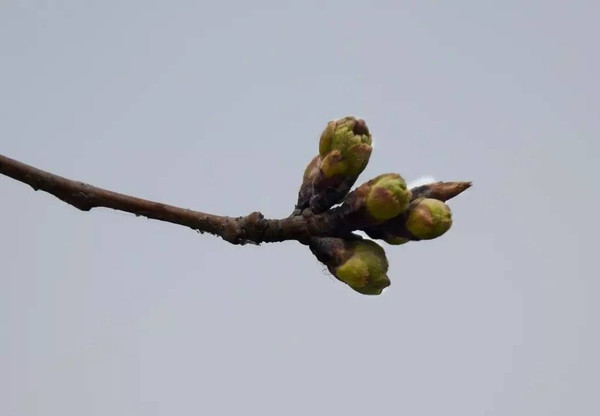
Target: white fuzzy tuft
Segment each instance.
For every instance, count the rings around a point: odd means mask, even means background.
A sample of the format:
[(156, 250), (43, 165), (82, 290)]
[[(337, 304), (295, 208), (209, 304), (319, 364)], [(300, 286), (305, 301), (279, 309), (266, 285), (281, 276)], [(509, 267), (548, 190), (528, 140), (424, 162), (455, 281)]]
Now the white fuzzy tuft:
[(354, 234), (357, 234), (364, 238), (366, 240), (368, 240), (375, 241), (367, 235), (364, 231), (358, 230), (353, 231)]
[(436, 179), (432, 176), (424, 176), (422, 177), (417, 179), (409, 182), (407, 187), (410, 189), (415, 187), (424, 185), (436, 182)]

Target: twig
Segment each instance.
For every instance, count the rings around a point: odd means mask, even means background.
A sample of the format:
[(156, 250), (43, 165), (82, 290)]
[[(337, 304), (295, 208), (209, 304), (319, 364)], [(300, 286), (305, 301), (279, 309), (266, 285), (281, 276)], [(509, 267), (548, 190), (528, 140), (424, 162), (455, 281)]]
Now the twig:
[[(42, 190), (83, 211), (87, 211), (97, 207), (104, 207), (127, 212), (153, 219), (181, 225), (196, 230), (216, 235), (233, 244), (272, 242), (296, 240), (306, 245), (312, 236), (339, 236), (344, 235), (353, 228), (346, 220), (339, 210), (332, 209), (322, 214), (314, 215), (306, 212), (302, 215), (279, 219), (267, 219), (258, 211), (242, 217), (231, 217), (214, 215), (143, 199), (111, 191), (80, 182), (68, 179), (0, 155), (0, 173), (31, 186), (35, 190)], [(470, 186), (470, 182), (438, 182), (413, 189), (413, 198), (425, 196), (446, 200), (458, 195)]]

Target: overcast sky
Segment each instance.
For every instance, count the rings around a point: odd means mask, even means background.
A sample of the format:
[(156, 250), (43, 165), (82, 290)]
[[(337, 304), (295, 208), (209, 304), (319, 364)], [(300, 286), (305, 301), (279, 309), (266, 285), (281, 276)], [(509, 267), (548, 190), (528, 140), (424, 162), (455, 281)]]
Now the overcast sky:
[(348, 115), (364, 117), (374, 137), (375, 149), (360, 182), (385, 172), (399, 172), (409, 181), (427, 174), (441, 180), (473, 180), (475, 186), (452, 202), (454, 227), (439, 240), (386, 248), (392, 286), (380, 297), (361, 296), (328, 275), (306, 247), (294, 242), (240, 247), (185, 228), (100, 208), (86, 213), (11, 179), (0, 175), (0, 415), (322, 415), (592, 416), (600, 414), (598, 391), (600, 367), (598, 240), (600, 133), (600, 3), (596, 1), (476, 1), (424, 2), (410, 1), (266, 2), (1, 0), (0, 5), (0, 153), (58, 174), (121, 192), (216, 214), (243, 215), (259, 209), (268, 217), (286, 217), (293, 208), (304, 167), (317, 152), (319, 134), (329, 120)]

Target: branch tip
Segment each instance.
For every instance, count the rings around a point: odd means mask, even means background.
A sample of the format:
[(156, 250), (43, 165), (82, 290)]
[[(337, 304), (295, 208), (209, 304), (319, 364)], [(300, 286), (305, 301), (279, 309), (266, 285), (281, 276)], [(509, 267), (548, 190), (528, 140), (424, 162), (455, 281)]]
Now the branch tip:
[(416, 187), (411, 190), (413, 195), (412, 199), (414, 200), (420, 198), (431, 198), (440, 200), (444, 202), (457, 196), (471, 187), (473, 182), (469, 181), (463, 181), (461, 182), (436, 182)]

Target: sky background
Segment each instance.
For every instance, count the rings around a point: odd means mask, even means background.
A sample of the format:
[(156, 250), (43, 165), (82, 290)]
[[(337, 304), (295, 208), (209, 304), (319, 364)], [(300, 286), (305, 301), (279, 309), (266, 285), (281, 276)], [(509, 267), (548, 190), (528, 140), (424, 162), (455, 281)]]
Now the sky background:
[(304, 167), (318, 151), (318, 138), (327, 121), (350, 114), (365, 118), (376, 143), (371, 161), (358, 183), (385, 172), (399, 172), (409, 181), (429, 174), (440, 180), (473, 180), (474, 187), (453, 201), (454, 227), (439, 240), (387, 247), (392, 285), (381, 297), (361, 296), (328, 275), (306, 247), (294, 242), (239, 247), (189, 229), (105, 209), (83, 213), (57, 199), (0, 175), (0, 415), (321, 415), (599, 415), (600, 366), (598, 240), (600, 133), (600, 3), (596, 1), (474, 1), (428, 2), (406, 1), (266, 2), (0, 0), (0, 153), (61, 175), (125, 193), (216, 214), (243, 215), (259, 209), (268, 217), (285, 217), (292, 211)]

